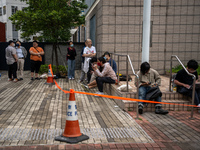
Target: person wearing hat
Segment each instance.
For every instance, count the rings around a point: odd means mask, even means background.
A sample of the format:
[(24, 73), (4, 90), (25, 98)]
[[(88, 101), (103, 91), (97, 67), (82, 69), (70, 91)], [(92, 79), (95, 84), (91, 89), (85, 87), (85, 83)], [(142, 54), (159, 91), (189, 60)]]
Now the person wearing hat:
[(38, 43), (37, 41), (33, 41), (33, 47), (30, 48), (29, 52), (30, 52), (31, 68), (31, 80), (34, 80), (34, 71), (35, 73), (35, 79), (40, 80), (39, 76), (38, 78), (38, 73), (41, 65), (42, 63), (42, 55), (44, 55), (44, 50), (40, 47), (38, 47)]
[(17, 64), (18, 58), (16, 53), (16, 49), (14, 47), (15, 45), (13, 41), (11, 39), (8, 43), (8, 47), (6, 48), (5, 53), (6, 60), (8, 67), (8, 81), (12, 81), (12, 79), (15, 83), (16, 82), (18, 81), (17, 76)]

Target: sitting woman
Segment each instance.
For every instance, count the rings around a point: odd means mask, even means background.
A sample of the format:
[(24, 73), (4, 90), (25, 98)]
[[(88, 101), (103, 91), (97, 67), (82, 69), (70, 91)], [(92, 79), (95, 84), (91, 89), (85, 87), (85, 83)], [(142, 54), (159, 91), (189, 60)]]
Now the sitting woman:
[[(96, 81), (98, 88), (99, 91), (95, 94), (104, 94), (103, 91), (103, 83), (109, 83), (114, 84), (117, 79), (117, 77), (114, 71), (108, 62), (107, 64), (106, 61), (103, 57), (99, 57), (97, 61), (97, 64), (92, 66), (95, 74), (97, 76)], [(98, 65), (99, 66), (103, 68), (101, 73), (97, 66)]]

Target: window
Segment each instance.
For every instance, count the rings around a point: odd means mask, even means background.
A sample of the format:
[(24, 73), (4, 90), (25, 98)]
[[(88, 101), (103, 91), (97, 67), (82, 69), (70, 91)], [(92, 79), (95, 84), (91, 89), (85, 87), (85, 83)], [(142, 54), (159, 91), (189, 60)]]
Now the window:
[(2, 7), (0, 7), (0, 16), (2, 16)]
[(12, 26), (12, 31), (17, 31), (16, 27), (13, 23)]
[(17, 9), (17, 6), (12, 6), (12, 15), (16, 13)]
[(7, 14), (6, 13), (6, 6), (3, 6), (3, 15)]

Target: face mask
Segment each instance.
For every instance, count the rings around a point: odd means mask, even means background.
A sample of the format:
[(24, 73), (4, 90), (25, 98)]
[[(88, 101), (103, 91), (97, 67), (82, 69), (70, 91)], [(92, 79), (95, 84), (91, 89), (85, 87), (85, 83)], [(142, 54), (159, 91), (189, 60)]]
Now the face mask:
[(16, 44), (16, 46), (19, 46), (19, 44)]
[(100, 66), (101, 66), (101, 63), (98, 62), (97, 65)]
[(15, 44), (13, 44), (13, 47), (15, 47)]
[(71, 44), (70, 47), (73, 47), (75, 45)]
[(108, 58), (104, 57), (105, 60)]

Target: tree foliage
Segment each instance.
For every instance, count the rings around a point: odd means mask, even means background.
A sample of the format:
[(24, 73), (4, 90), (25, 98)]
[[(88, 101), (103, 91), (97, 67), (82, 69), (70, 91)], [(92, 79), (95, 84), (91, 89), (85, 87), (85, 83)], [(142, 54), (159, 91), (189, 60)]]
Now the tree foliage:
[(18, 11), (9, 18), (12, 22), (12, 23), (16, 25), (17, 29), (22, 31), (22, 38), (26, 38), (36, 34), (36, 33), (40, 33), (40, 36), (37, 38), (41, 41), (46, 41), (55, 43), (62, 42), (69, 40), (70, 36), (70, 28), (78, 26), (84, 23), (85, 17), (80, 15), (82, 10), (87, 9), (87, 5), (83, 2), (86, 0), (78, 0), (80, 1), (72, 0), (20, 0), (22, 1), (26, 1), (26, 2), (29, 6), (25, 8), (21, 11)]

